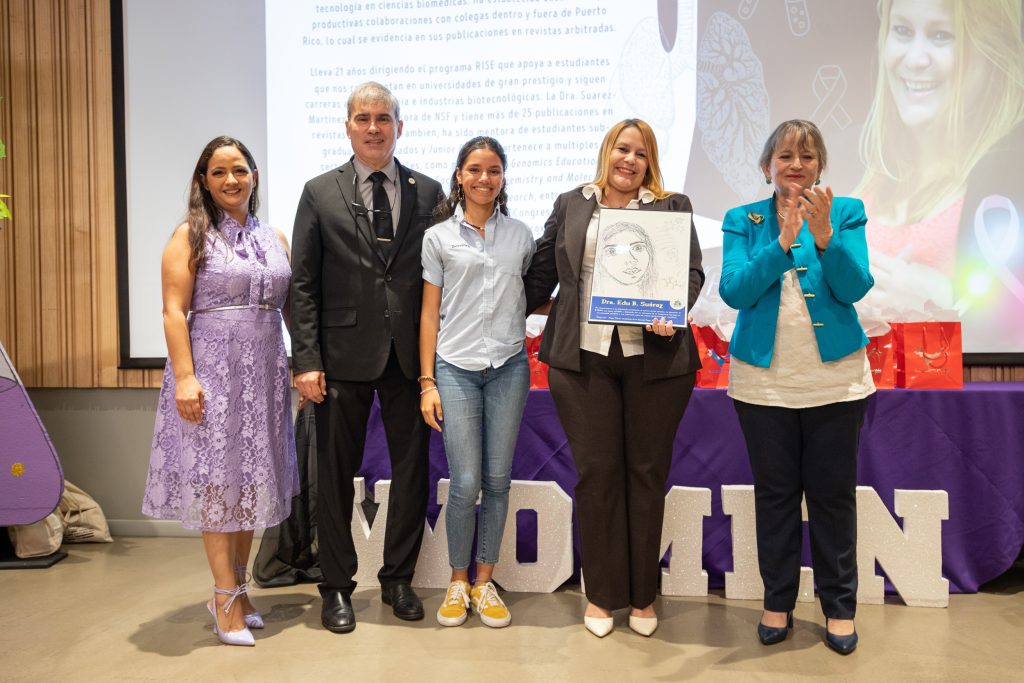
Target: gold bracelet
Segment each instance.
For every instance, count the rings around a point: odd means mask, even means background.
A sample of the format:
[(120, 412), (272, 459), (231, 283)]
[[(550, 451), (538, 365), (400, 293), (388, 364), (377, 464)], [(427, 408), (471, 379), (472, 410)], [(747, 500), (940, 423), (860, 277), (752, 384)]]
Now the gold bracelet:
[(434, 386), (430, 386), (425, 389), (421, 390), (420, 394), (421, 396), (431, 391), (436, 391), (438, 387)]
[(417, 378), (417, 382), (421, 382), (425, 380), (434, 383), (436, 386), (436, 380), (434, 377), (430, 376), (421, 376)]

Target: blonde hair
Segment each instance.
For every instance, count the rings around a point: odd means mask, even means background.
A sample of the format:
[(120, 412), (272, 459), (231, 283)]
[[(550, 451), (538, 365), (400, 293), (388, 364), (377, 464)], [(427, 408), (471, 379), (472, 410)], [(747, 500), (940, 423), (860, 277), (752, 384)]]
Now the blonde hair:
[[(889, 75), (884, 58), (880, 58), (873, 102), (860, 140), (860, 152), (867, 171), (855, 192), (878, 206), (905, 199), (908, 203), (906, 223), (919, 222), (937, 209), (944, 200), (962, 191), (973, 168), (998, 141), (1024, 120), (1024, 42), (1021, 37), (1022, 11), (1020, 0), (988, 0), (967, 4), (965, 0), (950, 0), (955, 41), (955, 66), (951, 97), (939, 119), (939, 128), (931, 137), (941, 151), (932, 159), (914, 159), (908, 144), (909, 136), (891, 97)], [(984, 94), (976, 101), (968, 101), (965, 65), (970, 58), (980, 60), (986, 70)], [(880, 29), (878, 39), (878, 54), (884, 55), (891, 24), (890, 16), (893, 0), (879, 0)], [(938, 164), (943, 170), (938, 174), (921, 172), (922, 168)]]
[(641, 185), (650, 190), (657, 200), (663, 199), (673, 193), (664, 189), (663, 185), (664, 181), (660, 169), (656, 137), (650, 125), (641, 119), (631, 118), (619, 122), (612, 126), (606, 134), (602, 142), (598, 156), (597, 171), (593, 184), (598, 186), (603, 194), (607, 189), (611, 170), (610, 157), (616, 141), (621, 133), (628, 128), (634, 128), (638, 130), (642, 138), (647, 155), (647, 170)]

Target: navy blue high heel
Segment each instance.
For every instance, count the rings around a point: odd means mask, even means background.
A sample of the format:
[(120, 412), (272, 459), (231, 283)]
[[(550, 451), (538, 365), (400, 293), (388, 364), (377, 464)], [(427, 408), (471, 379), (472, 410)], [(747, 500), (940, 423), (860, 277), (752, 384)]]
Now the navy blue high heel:
[(851, 653), (856, 649), (858, 642), (858, 635), (855, 629), (852, 634), (843, 636), (834, 634), (828, 631), (828, 618), (826, 617), (825, 627), (826, 635), (826, 645), (843, 656)]
[(793, 621), (792, 612), (787, 612), (787, 623), (785, 627), (770, 627), (758, 622), (757, 632), (760, 642), (765, 645), (772, 645), (783, 641), (788, 637), (789, 630), (793, 628)]

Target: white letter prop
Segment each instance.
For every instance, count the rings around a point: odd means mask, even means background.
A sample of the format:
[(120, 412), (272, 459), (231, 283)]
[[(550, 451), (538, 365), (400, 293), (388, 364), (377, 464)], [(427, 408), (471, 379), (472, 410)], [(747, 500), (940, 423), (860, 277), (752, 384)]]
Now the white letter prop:
[(383, 564), (383, 547), (389, 503), (390, 480), (378, 480), (374, 488), (374, 499), (378, 506), (372, 530), (361, 505), (365, 498), (365, 481), (363, 477), (357, 477), (353, 479), (354, 489), (354, 496), (351, 532), (357, 557), (357, 571), (353, 579), (359, 584), (365, 586), (380, 586), (377, 575)]
[[(764, 588), (759, 571), (757, 550), (754, 487), (750, 485), (722, 485), (722, 501), (723, 513), (732, 516), (733, 572), (725, 572), (725, 598), (730, 599), (743, 599), (758, 600), (763, 599)], [(801, 602), (812, 602), (814, 598), (813, 585), (813, 570), (807, 567), (801, 567), (797, 600)], [(806, 520), (806, 505), (802, 502), (802, 519)]]
[(763, 584), (758, 570), (754, 500), (754, 487), (750, 485), (722, 485), (722, 508), (724, 514), (731, 516), (731, 530), (733, 554), (733, 572), (725, 572), (725, 598), (730, 599), (745, 599), (754, 600), (763, 598)]
[(424, 525), (424, 534), (412, 584), (417, 587), (432, 588), (447, 588), (451, 575), (448, 552), (445, 513), (445, 507), (448, 499), (450, 479), (440, 479), (437, 484), (436, 502), (442, 506), (435, 525), (432, 531), (427, 521)]
[(663, 558), (671, 544), (672, 554), (668, 569), (662, 569), (661, 594), (671, 596), (706, 596), (708, 589), (708, 575), (702, 568), (703, 518), (711, 514), (711, 489), (677, 486), (673, 486), (666, 497), (661, 542), (661, 554)]
[[(501, 561), (495, 566), (494, 579), (506, 590), (516, 592), (553, 592), (571, 576), (573, 567), (572, 528), (572, 500), (554, 481), (538, 481), (512, 480), (509, 498), (509, 508), (502, 543)], [(521, 563), (515, 557), (517, 531), (516, 512), (522, 509), (533, 509), (537, 516), (537, 560), (533, 563)]]
[(876, 559), (905, 603), (910, 606), (933, 607), (947, 607), (949, 600), (948, 580), (942, 577), (942, 552), (941, 523), (948, 518), (948, 496), (945, 490), (894, 490), (894, 506), (896, 515), (904, 519), (903, 528), (894, 520), (873, 488), (860, 485), (857, 490), (858, 541), (857, 558), (859, 580), (858, 603), (882, 604), (884, 600), (884, 581), (874, 573)]

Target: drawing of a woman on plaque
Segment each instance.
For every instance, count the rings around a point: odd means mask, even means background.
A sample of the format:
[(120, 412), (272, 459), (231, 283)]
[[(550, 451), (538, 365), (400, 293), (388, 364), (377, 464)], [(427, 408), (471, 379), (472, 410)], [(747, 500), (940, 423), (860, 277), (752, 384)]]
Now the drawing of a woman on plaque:
[(603, 232), (598, 249), (595, 271), (596, 283), (595, 291), (599, 291), (604, 295), (640, 298), (649, 298), (653, 296), (657, 280), (657, 274), (654, 245), (646, 230), (638, 224), (626, 221), (619, 221)]

